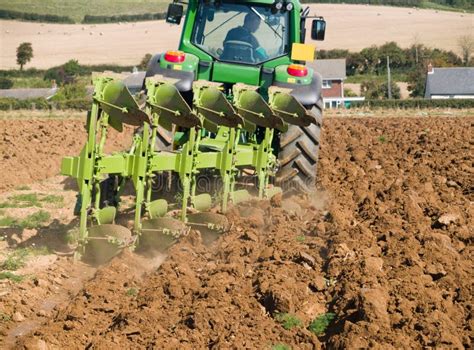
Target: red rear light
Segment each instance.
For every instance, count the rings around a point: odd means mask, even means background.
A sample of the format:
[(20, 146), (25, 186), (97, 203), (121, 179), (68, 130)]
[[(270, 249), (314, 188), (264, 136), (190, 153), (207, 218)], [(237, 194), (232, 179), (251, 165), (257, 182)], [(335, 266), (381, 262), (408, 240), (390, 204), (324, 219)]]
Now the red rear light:
[(295, 64), (291, 64), (287, 69), (288, 74), (292, 76), (299, 77), (304, 77), (308, 75), (308, 70), (306, 66)]
[(165, 54), (165, 60), (169, 62), (176, 63), (181, 63), (185, 61), (185, 53), (181, 51), (167, 51)]

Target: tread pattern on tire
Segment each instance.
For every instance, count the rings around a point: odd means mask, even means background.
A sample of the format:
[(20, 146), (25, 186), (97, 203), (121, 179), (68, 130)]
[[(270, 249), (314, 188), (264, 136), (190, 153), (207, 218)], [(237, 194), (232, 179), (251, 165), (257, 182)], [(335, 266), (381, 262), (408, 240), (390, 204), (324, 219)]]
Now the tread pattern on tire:
[(280, 151), (278, 156), (280, 161), (280, 169), (277, 175), (277, 184), (285, 190), (295, 190), (301, 192), (305, 192), (315, 189), (317, 167), (319, 156), (320, 134), (322, 123), (322, 112), (319, 106), (314, 106), (311, 111), (316, 117), (317, 123), (306, 127), (301, 127), (294, 125), (290, 125), (288, 131), (280, 136)]

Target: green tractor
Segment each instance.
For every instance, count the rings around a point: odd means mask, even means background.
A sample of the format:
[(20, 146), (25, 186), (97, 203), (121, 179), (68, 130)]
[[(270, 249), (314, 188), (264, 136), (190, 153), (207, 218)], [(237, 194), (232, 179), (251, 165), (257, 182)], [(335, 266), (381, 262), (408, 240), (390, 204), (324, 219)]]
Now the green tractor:
[[(165, 249), (191, 228), (199, 229), (205, 239), (227, 230), (228, 222), (224, 215), (230, 203), (237, 204), (253, 197), (270, 198), (284, 190), (309, 191), (314, 187), (318, 159), (320, 130), (322, 121), (321, 77), (303, 63), (314, 60), (315, 47), (304, 44), (306, 21), (312, 18), (311, 39), (324, 40), (325, 22), (321, 17), (309, 17), (309, 8), (303, 9), (297, 0), (225, 1), (189, 0), (179, 49), (157, 54), (151, 59), (139, 93), (132, 95), (122, 77), (108, 73), (93, 76), (94, 91), (92, 107), (87, 119), (88, 139), (80, 156), (63, 158), (62, 173), (77, 178), (79, 191), (76, 209), (80, 219), (78, 254), (92, 256), (98, 263), (106, 260), (128, 245), (157, 249)], [(113, 154), (104, 152), (109, 127), (122, 132), (124, 123), (138, 128), (129, 151)], [(133, 230), (116, 224), (117, 215), (127, 183), (134, 185)], [(184, 17), (184, 4), (176, 1), (169, 5), (167, 23), (179, 25)], [(171, 204), (157, 184), (166, 178), (176, 194)]]

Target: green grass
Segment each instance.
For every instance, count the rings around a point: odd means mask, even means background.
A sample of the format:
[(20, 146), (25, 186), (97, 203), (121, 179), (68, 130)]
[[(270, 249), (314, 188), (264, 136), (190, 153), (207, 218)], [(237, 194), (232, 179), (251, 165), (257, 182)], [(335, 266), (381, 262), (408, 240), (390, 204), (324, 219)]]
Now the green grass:
[[(77, 22), (81, 22), (85, 15), (107, 15), (105, 16), (128, 14), (138, 14), (164, 12), (171, 0), (85, 0), (81, 1), (75, 0), (19, 0), (15, 1), (9, 0), (0, 0), (0, 9), (31, 13), (56, 15), (61, 16), (69, 16)], [(464, 9), (442, 5), (428, 1), (421, 3), (421, 8), (433, 9), (447, 11), (464, 11)], [(472, 6), (465, 11), (472, 12)]]
[(57, 195), (46, 195), (34, 193), (29, 193), (25, 194), (21, 194), (8, 197), (8, 201), (0, 203), (0, 208), (18, 208), (39, 207), (41, 208), (43, 203), (54, 204), (57, 206), (62, 206), (64, 200), (63, 196)]
[(0, 313), (0, 322), (7, 322), (11, 320), (11, 318), (8, 314), (1, 312)]
[(13, 82), (13, 88), (51, 88), (51, 82), (47, 81), (40, 77), (20, 77), (16, 78), (10, 78)]
[(280, 344), (276, 344), (271, 347), (272, 350), (291, 350), (291, 347), (285, 344), (279, 343)]
[(138, 295), (138, 289), (134, 288), (130, 288), (126, 291), (126, 295), (132, 297), (134, 297)]
[(15, 250), (7, 256), (6, 260), (0, 265), (0, 269), (10, 271), (15, 271), (25, 266), (28, 257), (31, 256), (46, 255), (50, 253), (49, 249), (47, 247), (31, 248), (20, 248)]
[(289, 330), (290, 330), (296, 327), (300, 327), (302, 324), (301, 320), (296, 316), (291, 314), (285, 313), (277, 313), (275, 316), (276, 321), (280, 323), (284, 329)]
[(313, 320), (308, 327), (308, 330), (318, 336), (323, 335), (326, 331), (328, 327), (336, 315), (333, 313), (326, 313), (320, 315)]
[(305, 242), (306, 238), (304, 235), (300, 235), (296, 237), (296, 241), (300, 243), (301, 243)]
[(15, 226), (13, 225), (17, 223), (17, 221), (15, 218), (8, 216), (4, 217), (1, 217), (0, 220), (0, 227), (10, 227)]
[(60, 195), (48, 195), (40, 199), (43, 203), (54, 204), (54, 205), (59, 207), (63, 206), (64, 202), (64, 197)]
[(28, 191), (32, 189), (29, 186), (25, 185), (21, 185), (17, 187), (16, 186), (15, 190), (22, 191)]
[(22, 249), (18, 249), (8, 255), (7, 259), (0, 265), (1, 270), (15, 271), (25, 266), (26, 264), (26, 260), (28, 256), (30, 253), (28, 249), (24, 248)]
[[(387, 75), (385, 74), (378, 75), (374, 74), (358, 74), (356, 75), (348, 76), (346, 80), (343, 82), (353, 84), (358, 84), (363, 83), (363, 82), (368, 80), (372, 81), (383, 82), (387, 80)], [(407, 74), (401, 73), (393, 73), (392, 76), (392, 80), (395, 82), (407, 82), (408, 78)]]
[(28, 194), (24, 194), (16, 195), (8, 197), (8, 201), (6, 202), (0, 203), (0, 208), (16, 208), (37, 207), (41, 207), (41, 204), (39, 200), (38, 195), (35, 193), (30, 193)]
[(124, 14), (139, 14), (164, 12), (171, 0), (89, 0), (85, 1), (71, 0), (21, 0), (16, 1), (6, 0), (0, 0), (0, 9), (31, 13), (56, 15), (61, 16), (69, 16), (77, 22), (81, 22), (85, 15), (104, 15), (108, 16)]
[(50, 214), (45, 211), (41, 210), (37, 212), (28, 216), (24, 219), (19, 222), (19, 226), (22, 228), (26, 228), (30, 229), (39, 227), (50, 219)]
[(6, 271), (7, 272), (0, 272), (0, 280), (2, 280), (7, 279), (17, 283), (21, 282), (24, 278), (23, 276), (20, 276), (10, 272)]
[(384, 135), (382, 135), (378, 137), (378, 141), (381, 143), (386, 143), (387, 141), (387, 137)]
[(467, 8), (465, 9), (463, 8), (453, 7), (436, 3), (434, 3), (429, 1), (425, 1), (421, 3), (419, 7), (425, 9), (432, 9), (436, 10), (445, 11), (463, 12), (465, 11), (471, 13), (474, 11), (474, 9), (470, 8), (471, 9)]
[(51, 218), (50, 213), (42, 210), (40, 210), (20, 220), (9, 216), (0, 218), (0, 227), (14, 227), (24, 229), (24, 228), (31, 229), (36, 228), (41, 226), (45, 223)]

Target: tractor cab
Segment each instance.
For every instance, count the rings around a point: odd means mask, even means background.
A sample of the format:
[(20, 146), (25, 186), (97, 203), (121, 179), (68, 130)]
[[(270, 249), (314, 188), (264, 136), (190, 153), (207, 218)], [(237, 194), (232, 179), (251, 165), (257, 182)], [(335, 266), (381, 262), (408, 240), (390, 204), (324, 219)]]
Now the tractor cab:
[[(266, 88), (277, 83), (297, 83), (309, 86), (313, 78), (313, 71), (292, 68), (288, 71), (290, 65), (314, 60), (315, 46), (304, 44), (306, 34), (305, 25), (307, 18), (314, 18), (311, 34), (312, 40), (324, 40), (325, 22), (321, 17), (309, 17), (309, 8), (303, 9), (299, 1), (292, 0), (232, 1), (215, 1), (197, 0), (188, 2), (179, 50), (184, 54), (183, 63), (188, 55), (190, 58), (185, 64), (180, 66), (170, 64), (176, 61), (161, 63), (161, 67), (165, 66), (175, 70), (194, 71), (193, 80), (205, 80), (229, 84), (244, 83)], [(181, 24), (185, 12), (183, 3), (176, 1), (169, 5), (166, 21), (171, 24)], [(298, 75), (291, 75), (298, 70)]]
[(289, 11), (274, 11), (272, 7), (260, 4), (250, 5), (230, 3), (223, 3), (219, 6), (207, 3), (199, 3), (198, 14), (190, 42), (217, 60), (226, 62), (252, 65), (264, 63), (273, 59), (288, 55), (290, 50), (289, 25)]

